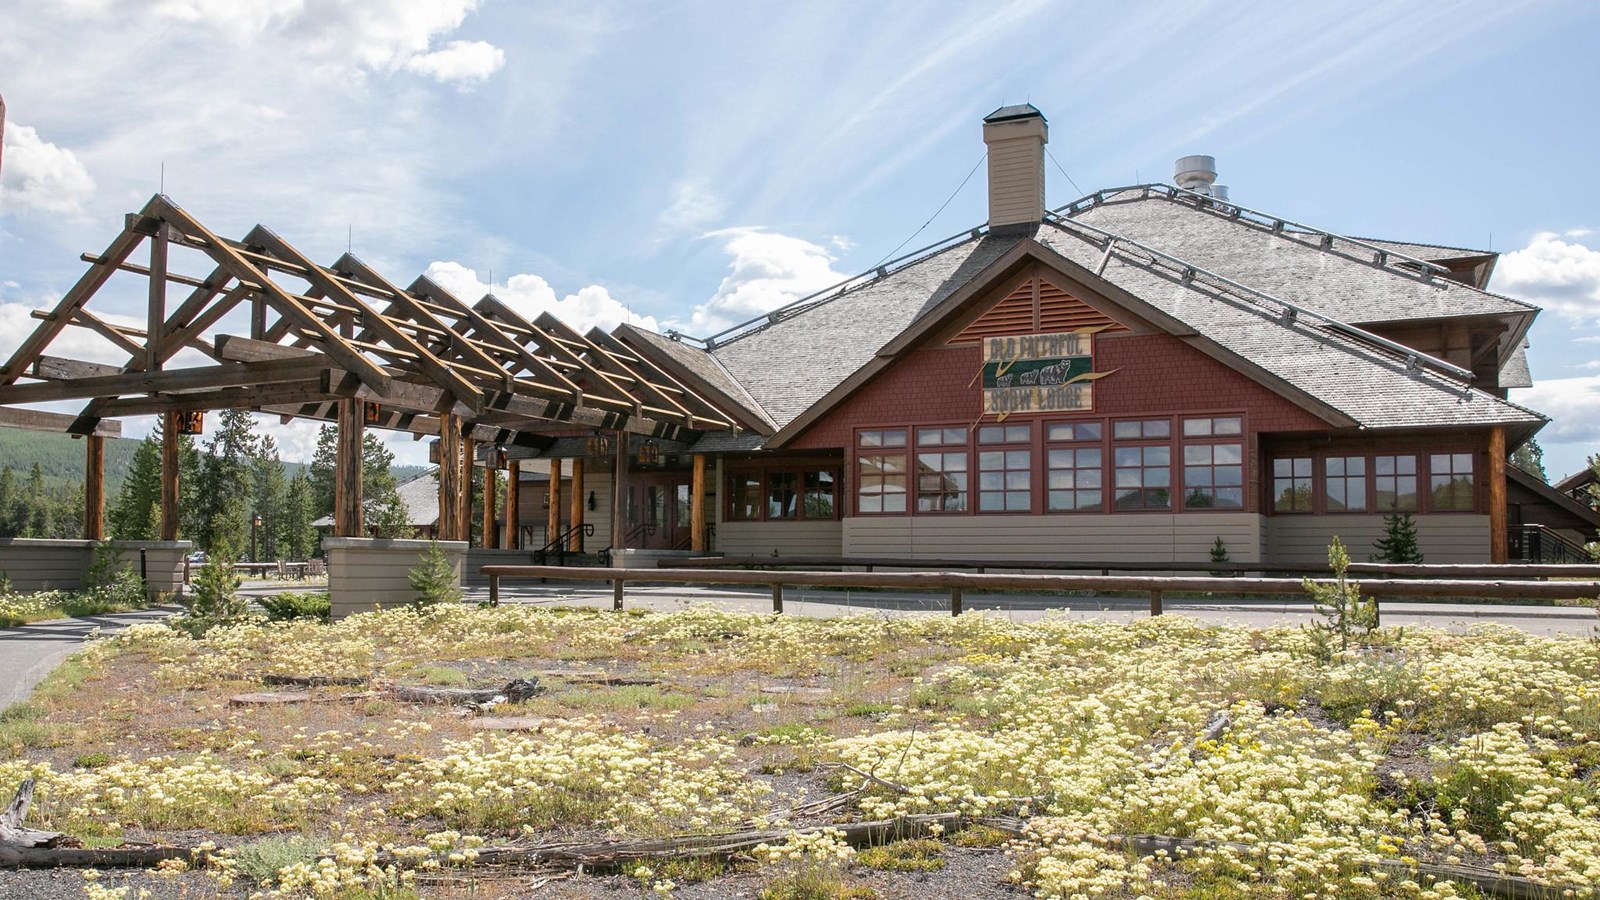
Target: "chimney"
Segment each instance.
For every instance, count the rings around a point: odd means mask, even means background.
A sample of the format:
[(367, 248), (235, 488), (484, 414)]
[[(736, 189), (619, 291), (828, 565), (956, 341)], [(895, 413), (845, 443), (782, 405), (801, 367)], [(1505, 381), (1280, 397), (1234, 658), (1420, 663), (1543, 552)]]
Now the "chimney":
[(1000, 107), (984, 119), (983, 138), (988, 148), (989, 222), (991, 229), (1012, 225), (1035, 225), (1043, 220), (1045, 207), (1044, 194), (1044, 145), (1047, 140), (1047, 125), (1042, 113), (1030, 104)]

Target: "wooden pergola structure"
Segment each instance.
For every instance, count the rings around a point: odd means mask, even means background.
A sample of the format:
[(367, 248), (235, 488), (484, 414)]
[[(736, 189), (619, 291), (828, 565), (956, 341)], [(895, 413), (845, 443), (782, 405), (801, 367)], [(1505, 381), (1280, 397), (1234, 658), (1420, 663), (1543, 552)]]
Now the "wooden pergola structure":
[[(335, 536), (364, 536), (360, 454), (366, 426), (439, 438), (440, 539), (465, 541), (470, 531), (470, 469), (483, 445), (525, 448), (522, 455), (551, 447), (557, 437), (601, 430), (614, 433), (619, 482), (625, 474), (627, 434), (689, 442), (706, 432), (739, 427), (726, 412), (601, 329), (581, 333), (547, 313), (530, 320), (490, 294), (469, 305), (424, 276), (402, 289), (348, 252), (325, 267), (259, 224), (238, 240), (220, 237), (165, 196), (157, 195), (127, 219), (122, 232), (100, 253), (81, 256), (90, 267), (52, 309), (33, 313), (41, 323), (0, 368), (0, 424), (66, 432), (87, 437), (85, 537), (103, 539), (103, 437), (120, 432), (117, 417), (153, 414), (164, 416), (161, 540), (178, 539), (178, 437), (189, 414), (218, 409), (247, 409), (337, 424)], [(88, 306), (118, 272), (147, 278), (145, 328), (116, 324)], [(121, 367), (46, 354), (67, 327), (87, 328), (128, 356)], [(14, 407), (68, 399), (87, 401), (77, 416)], [(485, 545), (495, 546), (493, 463), (486, 479)], [(506, 547), (518, 543), (515, 495), (507, 503)], [(205, 274), (180, 274), (172, 264), (181, 256), (198, 262)], [(559, 505), (560, 460), (552, 460), (552, 511)], [(695, 463), (695, 496), (704, 490), (704, 459)], [(175, 286), (189, 292), (179, 298), (169, 296)], [(519, 481), (512, 459), (511, 491)]]

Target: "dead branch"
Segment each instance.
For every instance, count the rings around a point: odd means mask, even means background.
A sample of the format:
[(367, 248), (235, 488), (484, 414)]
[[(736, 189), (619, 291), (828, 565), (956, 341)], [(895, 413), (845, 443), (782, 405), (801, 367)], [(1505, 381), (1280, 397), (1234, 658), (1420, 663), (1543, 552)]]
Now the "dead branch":
[(32, 802), (36, 783), (34, 778), (30, 777), (22, 781), (13, 799), (0, 817), (0, 852), (10, 848), (54, 847), (65, 836), (56, 832), (49, 832), (27, 828), (23, 825)]

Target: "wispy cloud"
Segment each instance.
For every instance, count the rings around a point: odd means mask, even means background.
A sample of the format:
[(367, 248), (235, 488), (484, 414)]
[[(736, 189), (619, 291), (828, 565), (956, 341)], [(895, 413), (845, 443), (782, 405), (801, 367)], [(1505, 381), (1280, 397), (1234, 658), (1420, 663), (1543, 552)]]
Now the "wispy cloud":
[(692, 335), (703, 337), (786, 304), (844, 279), (846, 275), (833, 269), (833, 258), (826, 248), (807, 240), (759, 228), (741, 227), (708, 233), (705, 237), (720, 241), (723, 251), (730, 256), (729, 271), (712, 297), (695, 308), (686, 322), (673, 324)]
[(3, 153), (5, 167), (0, 172), (0, 212), (35, 212), (53, 214), (82, 215), (85, 204), (95, 191), (95, 181), (73, 151), (42, 139), (34, 128), (12, 122), (5, 130)]
[(492, 294), (525, 317), (531, 319), (545, 312), (551, 313), (568, 325), (583, 333), (596, 326), (608, 331), (623, 323), (628, 323), (656, 331), (659, 325), (653, 317), (636, 314), (620, 301), (612, 297), (605, 287), (592, 284), (560, 297), (544, 278), (537, 274), (521, 273), (512, 275), (502, 284), (491, 284), (479, 278), (476, 271), (453, 261), (437, 261), (427, 266), (426, 275), (465, 302), (470, 303), (487, 294)]

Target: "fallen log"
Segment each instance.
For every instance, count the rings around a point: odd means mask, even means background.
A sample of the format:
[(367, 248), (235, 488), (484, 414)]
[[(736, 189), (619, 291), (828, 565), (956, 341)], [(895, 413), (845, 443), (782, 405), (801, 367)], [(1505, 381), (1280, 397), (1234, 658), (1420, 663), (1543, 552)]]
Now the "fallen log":
[(535, 678), (514, 680), (499, 688), (459, 688), (393, 684), (385, 687), (384, 692), (403, 702), (456, 705), (486, 703), (499, 697), (513, 703), (520, 702), (543, 693), (547, 690)]
[(365, 677), (355, 676), (344, 677), (315, 675), (306, 676), (281, 674), (266, 674), (261, 677), (262, 682), (269, 685), (318, 687), (335, 686), (359, 686), (367, 684), (369, 680)]
[(30, 776), (22, 781), (13, 799), (0, 817), (0, 848), (18, 848), (51, 847), (64, 840), (64, 834), (27, 828), (24, 823), (35, 792), (36, 780)]

